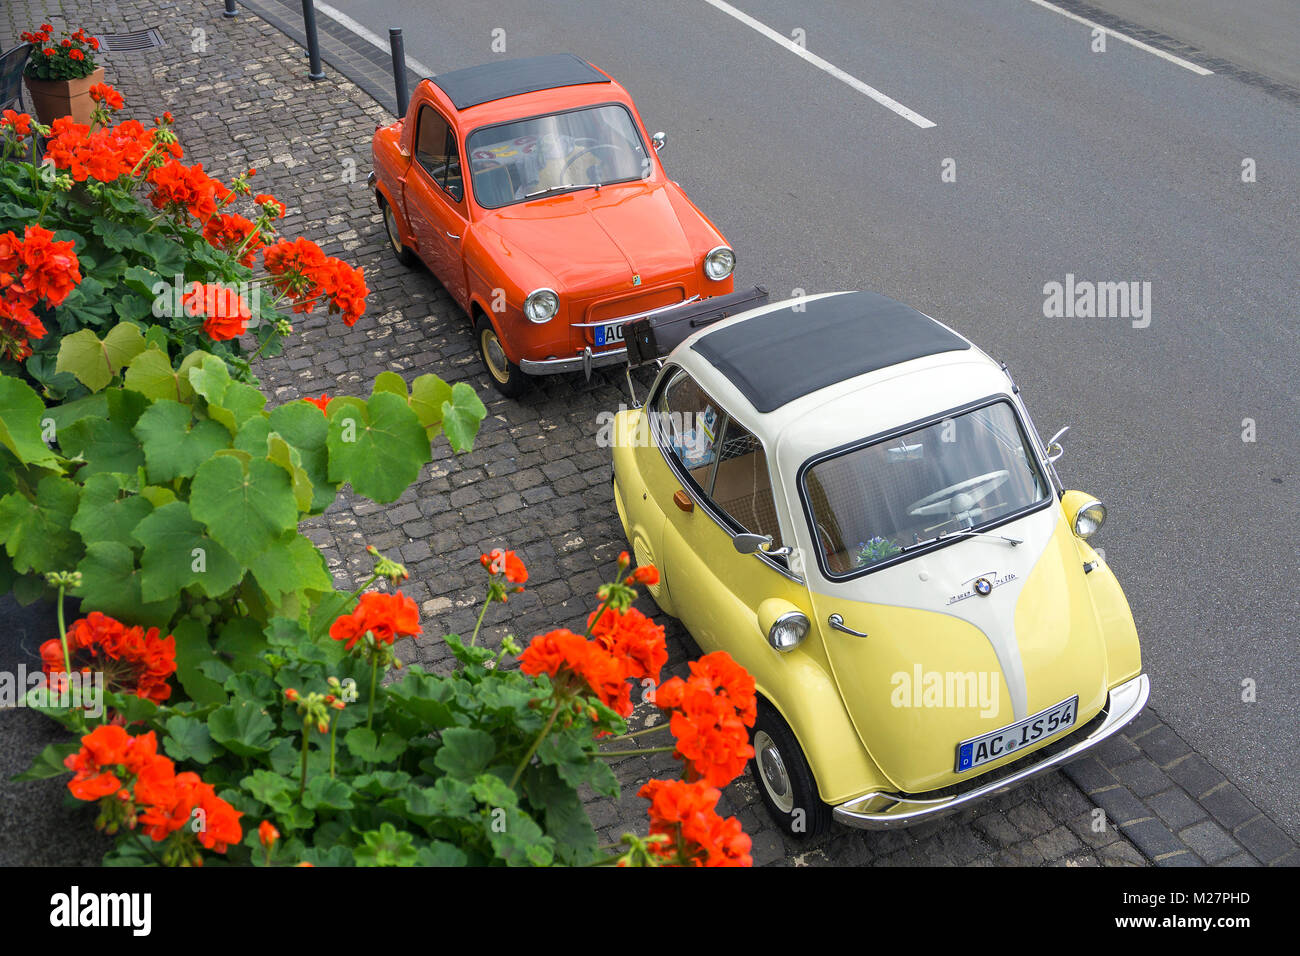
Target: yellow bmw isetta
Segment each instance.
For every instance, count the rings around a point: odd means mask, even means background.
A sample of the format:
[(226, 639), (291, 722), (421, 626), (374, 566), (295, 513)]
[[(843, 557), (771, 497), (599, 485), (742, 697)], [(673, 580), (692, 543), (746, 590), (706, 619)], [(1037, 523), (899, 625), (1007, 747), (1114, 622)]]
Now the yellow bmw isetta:
[(664, 612), (680, 619), (704, 651), (725, 650), (755, 677), (760, 700), (751, 768), (768, 811), (793, 836), (817, 834), (836, 822), (861, 829), (905, 826), (950, 813), (1083, 754), (1136, 718), (1150, 694), (1131, 612), (1114, 574), (1087, 540), (1103, 522), (1106, 509), (1090, 495), (1064, 489), (1054, 467), (1061, 445), (1041, 441), (1009, 373), (966, 339), (923, 313), (872, 292), (819, 295), (757, 308), (701, 327), (665, 356), (645, 405), (621, 411), (612, 421), (615, 502), (637, 562), (656, 564), (662, 576), (650, 592)]

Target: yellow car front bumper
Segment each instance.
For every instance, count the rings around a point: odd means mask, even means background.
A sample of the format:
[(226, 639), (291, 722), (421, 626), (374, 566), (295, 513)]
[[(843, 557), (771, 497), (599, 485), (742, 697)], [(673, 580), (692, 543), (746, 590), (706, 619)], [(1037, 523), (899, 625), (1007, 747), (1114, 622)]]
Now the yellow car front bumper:
[[(911, 795), (877, 791), (859, 796), (833, 808), (835, 821), (848, 826), (865, 829), (887, 829), (904, 827), (935, 819), (964, 809), (983, 799), (1006, 791), (1035, 776), (1082, 756), (1135, 719), (1146, 705), (1150, 690), (1149, 678), (1142, 674), (1111, 689), (1105, 709), (1086, 726), (1065, 738), (1056, 746), (1051, 745), (991, 773), (929, 795)], [(1078, 732), (1086, 732), (1085, 736), (1075, 739)]]

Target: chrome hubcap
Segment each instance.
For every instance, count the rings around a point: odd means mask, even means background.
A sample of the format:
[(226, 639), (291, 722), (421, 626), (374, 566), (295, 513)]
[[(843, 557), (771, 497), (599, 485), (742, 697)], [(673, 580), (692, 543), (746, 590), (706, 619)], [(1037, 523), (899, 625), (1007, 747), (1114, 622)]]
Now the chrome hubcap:
[(759, 731), (755, 734), (754, 745), (761, 778), (768, 795), (779, 809), (787, 813), (792, 811), (794, 802), (791, 781), (779, 751), (771, 737), (765, 732)]

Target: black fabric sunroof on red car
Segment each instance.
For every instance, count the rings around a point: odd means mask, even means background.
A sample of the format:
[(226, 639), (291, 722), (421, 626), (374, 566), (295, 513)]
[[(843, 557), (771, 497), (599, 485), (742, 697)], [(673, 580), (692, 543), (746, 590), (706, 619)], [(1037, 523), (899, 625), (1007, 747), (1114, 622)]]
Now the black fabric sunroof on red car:
[(441, 74), (429, 79), (445, 92), (458, 110), (525, 93), (574, 85), (610, 82), (608, 77), (580, 58), (571, 54), (554, 54), (534, 57), (497, 61)]
[(923, 313), (877, 293), (855, 292), (802, 302), (802, 311), (784, 308), (712, 331), (698, 339), (691, 347), (724, 374), (759, 412), (768, 413), (794, 400), (838, 382), (916, 358), (970, 348), (970, 343)]

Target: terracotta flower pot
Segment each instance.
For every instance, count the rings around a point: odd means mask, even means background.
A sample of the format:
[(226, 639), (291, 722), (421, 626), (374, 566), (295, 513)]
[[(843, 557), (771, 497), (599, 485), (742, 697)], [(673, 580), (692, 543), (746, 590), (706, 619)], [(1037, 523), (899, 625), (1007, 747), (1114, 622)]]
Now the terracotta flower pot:
[(41, 123), (49, 125), (58, 117), (71, 116), (76, 123), (88, 125), (93, 105), (89, 92), (91, 86), (104, 81), (104, 67), (99, 67), (91, 74), (81, 79), (65, 80), (40, 80), (24, 76), (24, 82), (31, 96), (33, 106)]

